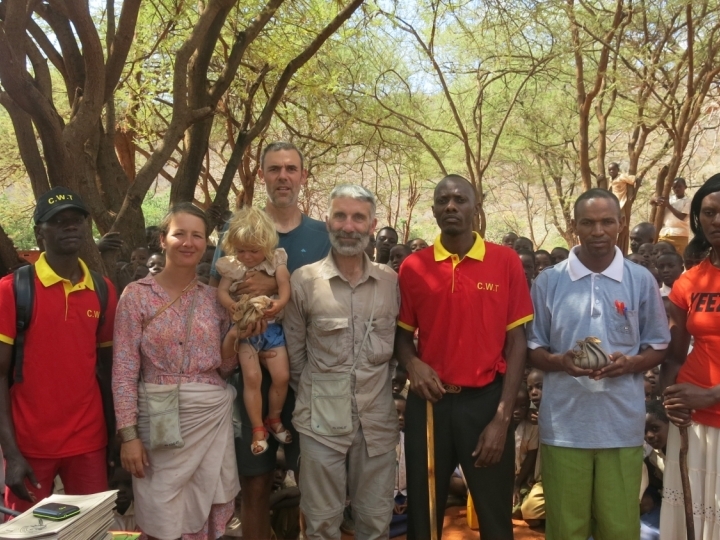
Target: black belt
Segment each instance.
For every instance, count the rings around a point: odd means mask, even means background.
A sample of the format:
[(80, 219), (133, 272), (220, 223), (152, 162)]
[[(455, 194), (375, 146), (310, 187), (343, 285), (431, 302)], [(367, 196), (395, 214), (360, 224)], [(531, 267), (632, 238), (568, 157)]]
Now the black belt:
[(480, 390), (497, 383), (501, 382), (503, 377), (501, 374), (496, 374), (496, 375), (493, 381), (482, 387), (464, 387), (456, 385), (446, 383), (442, 383), (442, 386), (447, 394), (458, 394), (464, 391)]

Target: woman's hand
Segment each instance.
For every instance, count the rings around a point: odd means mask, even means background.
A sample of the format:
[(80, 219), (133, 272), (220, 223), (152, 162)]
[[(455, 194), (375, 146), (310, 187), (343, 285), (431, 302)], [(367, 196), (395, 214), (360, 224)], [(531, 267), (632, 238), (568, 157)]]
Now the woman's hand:
[(150, 465), (147, 453), (140, 438), (122, 443), (120, 455), (122, 467), (136, 478), (145, 478), (145, 473), (144, 468)]
[(678, 409), (692, 409), (690, 410), (704, 409), (715, 405), (718, 401), (715, 388), (702, 388), (689, 383), (673, 384), (666, 388), (663, 394), (665, 407), (669, 410)]

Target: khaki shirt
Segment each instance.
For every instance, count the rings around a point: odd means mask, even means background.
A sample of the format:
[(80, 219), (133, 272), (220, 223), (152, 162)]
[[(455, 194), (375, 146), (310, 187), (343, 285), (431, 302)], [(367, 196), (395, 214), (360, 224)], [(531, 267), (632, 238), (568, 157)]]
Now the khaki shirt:
[[(354, 287), (339, 273), (331, 253), (325, 259), (298, 269), (291, 276), (292, 297), (285, 309), (284, 329), (290, 363), (290, 383), (297, 395), (293, 423), (299, 433), (312, 437), (331, 448), (344, 452), (350, 447), (358, 429), (361, 425), (370, 457), (393, 451), (398, 441), (398, 419), (392, 395), (390, 361), (393, 350), (396, 322), (399, 310), (399, 294), (397, 276), (390, 267), (372, 262), (365, 256), (363, 275)], [(315, 433), (311, 427), (312, 373), (351, 373), (355, 354), (357, 359), (351, 380), (352, 396), (352, 432), (346, 435), (328, 436)], [(376, 289), (374, 314), (371, 330), (361, 350), (371, 313), (374, 289)]]

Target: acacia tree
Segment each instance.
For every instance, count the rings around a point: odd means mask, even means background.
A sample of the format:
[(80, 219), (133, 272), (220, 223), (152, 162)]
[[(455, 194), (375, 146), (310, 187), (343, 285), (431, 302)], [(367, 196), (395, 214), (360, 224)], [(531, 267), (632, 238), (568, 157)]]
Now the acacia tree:
[[(675, 61), (669, 65), (661, 65), (653, 74), (662, 90), (657, 91), (654, 96), (659, 102), (670, 104), (670, 112), (660, 124), (672, 142), (672, 153), (670, 159), (658, 175), (655, 192), (656, 196), (668, 197), (694, 130), (705, 107), (705, 101), (720, 72), (720, 6), (715, 2), (705, 0), (700, 2), (685, 2), (678, 18), (684, 13), (684, 25), (680, 27), (680, 37), (685, 37), (686, 44), (676, 39), (671, 48)], [(658, 212), (655, 206), (651, 216), (659, 235), (665, 212)]]
[[(116, 21), (114, 1), (107, 0), (105, 29), (93, 19), (87, 0), (0, 0), (0, 101), (12, 119), (22, 158), (36, 196), (58, 184), (72, 188), (82, 194), (100, 233), (119, 231), (130, 246), (144, 244), (143, 218), (141, 204), (150, 186), (162, 172), (184, 138), (186, 147), (178, 166), (180, 177), (173, 190), (174, 200), (191, 200), (206, 152), (213, 112), (228, 89), (248, 49), (285, 1), (241, 3), (237, 0), (208, 0), (196, 8), (181, 1), (171, 5), (178, 21), (156, 21), (174, 41), (166, 51), (156, 43), (154, 50), (135, 50), (128, 66), (128, 60), (142, 7), (150, 13), (168, 12), (163, 0), (125, 0)], [(151, 78), (160, 83), (151, 100), (168, 110), (158, 136), (136, 170), (131, 170), (132, 159), (119, 160), (116, 151), (115, 111), (118, 83), (129, 84), (136, 79), (127, 74), (137, 74), (139, 82)], [(363, 2), (354, 0), (335, 8), (335, 14), (310, 42), (299, 45), (300, 51), (285, 66), (262, 113), (251, 128), (243, 130), (241, 150), (232, 154), (228, 170), (237, 171), (239, 160), (233, 160), (265, 129), (279, 100), (293, 75)], [(219, 62), (218, 42), (229, 25), (232, 37), (229, 53)], [(88, 242), (83, 256), (92, 267), (103, 265), (92, 243)], [(161, 54), (171, 55), (172, 72), (155, 70)], [(227, 198), (232, 178), (220, 182), (217, 191)], [(210, 81), (209, 71), (220, 75)], [(227, 16), (236, 14), (230, 26)]]

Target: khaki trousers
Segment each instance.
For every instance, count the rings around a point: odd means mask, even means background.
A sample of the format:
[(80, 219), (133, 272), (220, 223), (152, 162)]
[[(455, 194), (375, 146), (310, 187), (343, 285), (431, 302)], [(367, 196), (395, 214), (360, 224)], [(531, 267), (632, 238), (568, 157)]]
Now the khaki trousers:
[(672, 244), (675, 248), (679, 255), (683, 256), (684, 251), (687, 246), (689, 242), (689, 237), (685, 236), (661, 236), (657, 241), (664, 241)]
[(341, 536), (340, 528), (348, 487), (355, 523), (355, 539), (360, 540), (373, 540), (388, 537), (394, 504), (393, 496), (395, 476), (396, 454), (395, 449), (377, 456), (369, 457), (362, 430), (360, 427), (347, 453), (337, 451), (306, 435), (300, 434), (301, 465), (300, 470), (301, 509), (305, 517), (306, 527), (306, 539), (311, 540), (339, 540)]

